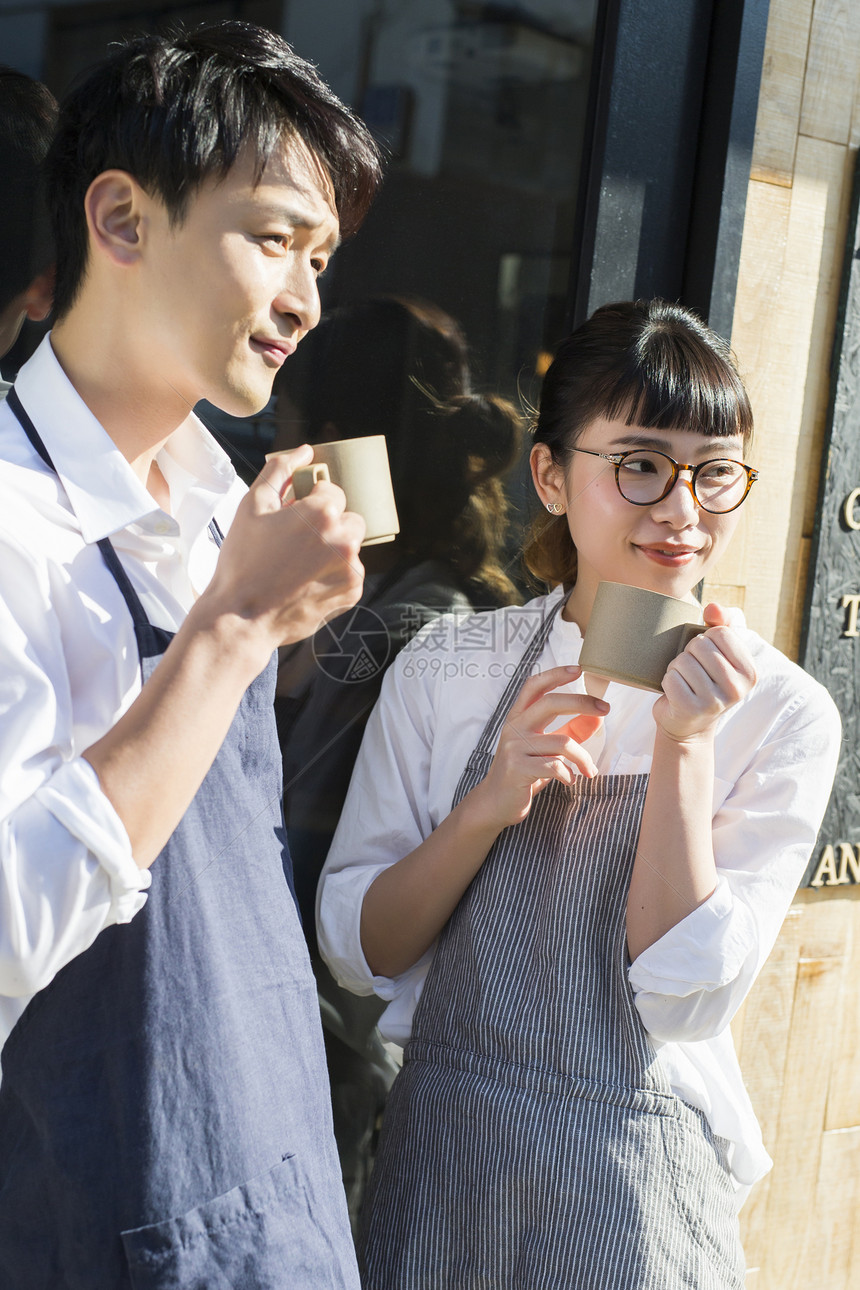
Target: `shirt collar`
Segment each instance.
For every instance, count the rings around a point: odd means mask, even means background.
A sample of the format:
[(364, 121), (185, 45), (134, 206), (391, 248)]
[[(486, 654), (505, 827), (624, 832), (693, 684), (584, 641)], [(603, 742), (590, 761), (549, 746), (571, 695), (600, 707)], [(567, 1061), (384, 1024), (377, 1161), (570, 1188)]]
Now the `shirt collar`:
[[(162, 512), (153, 498), (66, 376), (46, 335), (32, 358), (22, 367), (14, 384), (22, 403), (42, 437), (87, 543), (92, 543)], [(194, 415), (173, 434), (157, 459), (172, 491), (175, 511), (192, 485), (200, 485), (195, 491), (210, 494), (209, 518), (236, 478), (229, 458)], [(172, 490), (183, 480), (178, 500)]]

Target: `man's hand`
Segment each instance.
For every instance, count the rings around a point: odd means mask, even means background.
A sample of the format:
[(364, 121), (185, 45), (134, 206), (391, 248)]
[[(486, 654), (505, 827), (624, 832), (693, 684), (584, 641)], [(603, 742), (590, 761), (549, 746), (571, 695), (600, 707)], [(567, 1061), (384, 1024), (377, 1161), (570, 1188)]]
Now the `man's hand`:
[(84, 752), (126, 829), (137, 864), (145, 868), (153, 862), (184, 813), (217, 754), (249, 683), (262, 671), (278, 643), (295, 641), (315, 631), (323, 618), (353, 606), (361, 592), (364, 571), (357, 554), (366, 526), (359, 516), (345, 512), (345, 494), (331, 483), (318, 484), (307, 499), (282, 504), (294, 469), (312, 460), (311, 449), (306, 446), (270, 460), (240, 505), (218, 560), (215, 575), (192, 609), (139, 696), (113, 727)]
[(221, 551), (215, 575), (199, 604), (207, 601), (208, 610), (233, 615), (260, 629), (266, 656), (278, 645), (290, 644), (313, 634), (325, 620), (353, 606), (361, 595), (364, 573), (358, 551), (366, 529), (362, 517), (347, 511), (344, 492), (331, 482), (319, 482), (305, 499), (284, 501), (295, 469), (312, 461), (312, 449), (305, 444), (294, 451), (277, 455), (268, 461), (240, 505)]

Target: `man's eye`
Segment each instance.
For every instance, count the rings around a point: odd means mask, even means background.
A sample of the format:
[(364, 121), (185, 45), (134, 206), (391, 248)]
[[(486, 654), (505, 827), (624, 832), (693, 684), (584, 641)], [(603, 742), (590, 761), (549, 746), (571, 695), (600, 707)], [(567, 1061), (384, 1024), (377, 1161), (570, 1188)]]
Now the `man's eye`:
[(259, 240), (262, 242), (274, 243), (280, 246), (285, 246), (289, 240), (288, 235), (279, 233), (266, 233), (259, 236)]
[(327, 267), (327, 261), (319, 259), (312, 259), (311, 264), (317, 278), (321, 277), (324, 273)]

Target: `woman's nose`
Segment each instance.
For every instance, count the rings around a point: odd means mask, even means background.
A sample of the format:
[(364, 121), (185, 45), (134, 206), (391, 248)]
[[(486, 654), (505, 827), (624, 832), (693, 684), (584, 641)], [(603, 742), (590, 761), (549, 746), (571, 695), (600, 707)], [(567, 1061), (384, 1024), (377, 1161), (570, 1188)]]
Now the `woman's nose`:
[(680, 472), (670, 492), (651, 509), (655, 519), (662, 519), (682, 527), (697, 521), (700, 508), (693, 489), (692, 471), (685, 470)]

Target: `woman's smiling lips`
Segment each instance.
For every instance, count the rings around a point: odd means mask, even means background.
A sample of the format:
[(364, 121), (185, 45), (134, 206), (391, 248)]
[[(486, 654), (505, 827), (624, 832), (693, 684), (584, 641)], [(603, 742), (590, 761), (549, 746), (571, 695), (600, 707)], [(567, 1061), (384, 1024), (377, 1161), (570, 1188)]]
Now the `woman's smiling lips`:
[(269, 362), (276, 367), (280, 367), (289, 355), (295, 352), (296, 343), (293, 339), (279, 338), (269, 338), (251, 337), (250, 344), (255, 351), (261, 354)]
[(698, 548), (665, 543), (651, 545), (637, 544), (637, 549), (651, 560), (665, 567), (676, 568), (681, 568), (691, 563), (698, 553)]

